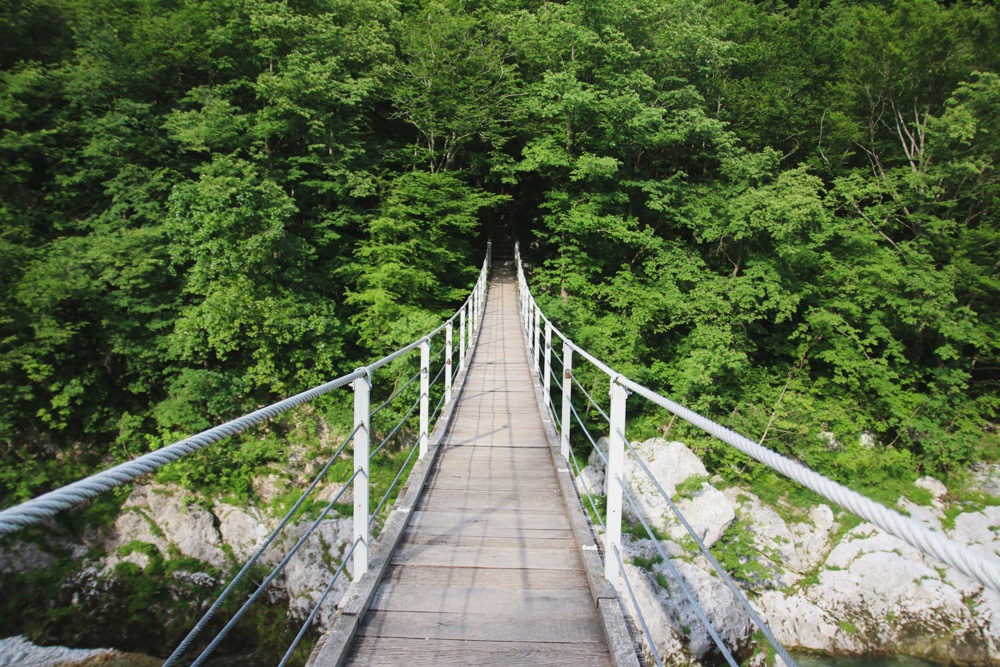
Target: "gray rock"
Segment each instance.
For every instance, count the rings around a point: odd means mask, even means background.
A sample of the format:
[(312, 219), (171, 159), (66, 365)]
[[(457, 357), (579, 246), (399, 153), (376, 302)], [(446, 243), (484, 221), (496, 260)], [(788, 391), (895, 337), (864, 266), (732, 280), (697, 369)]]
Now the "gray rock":
[(0, 549), (0, 572), (7, 573), (19, 573), (48, 568), (55, 564), (56, 560), (54, 556), (37, 544), (26, 542), (11, 542)]
[(605, 475), (603, 471), (599, 470), (592, 466), (588, 465), (580, 471), (580, 475), (576, 477), (576, 484), (578, 491), (581, 496), (589, 494), (598, 496), (606, 494), (605, 483)]
[[(598, 471), (604, 472), (606, 466), (602, 458), (592, 446), (588, 459), (588, 465)], [(609, 447), (609, 439), (606, 437), (600, 437), (596, 442), (597, 449), (599, 449), (603, 454), (606, 459)]]
[(970, 471), (969, 490), (983, 493), (990, 496), (1000, 497), (1000, 463), (993, 463), (989, 464), (981, 463), (972, 467)]
[(972, 549), (993, 557), (1000, 556), (1000, 506), (988, 506), (977, 512), (967, 512), (959, 514), (955, 519), (955, 524), (950, 536), (957, 541), (968, 546)]
[[(677, 492), (677, 486), (694, 476), (708, 478), (707, 471), (699, 458), (682, 443), (654, 438), (634, 445), (636, 451), (665, 492), (673, 498)], [(687, 521), (708, 546), (715, 543), (735, 518), (734, 506), (723, 494), (704, 481), (692, 496), (678, 499), (674, 502)], [(640, 512), (652, 526), (669, 534), (672, 540), (683, 540), (688, 533), (642, 467), (629, 452), (625, 462), (625, 477)], [(634, 511), (625, 500), (626, 513), (632, 517)], [(614, 483), (607, 479), (606, 484)]]
[[(289, 598), (289, 612), (292, 617), (299, 620), (306, 618), (326, 587), (353, 541), (353, 519), (349, 518), (323, 519), (310, 537), (289, 561), (283, 573), (283, 586)], [(328, 627), (336, 612), (337, 604), (347, 589), (352, 571), (352, 564), (347, 565), (314, 621), (321, 630)], [(286, 554), (311, 525), (313, 521), (303, 520), (287, 527), (279, 549), (282, 554)]]
[[(224, 543), (230, 547), (237, 561), (242, 562), (248, 560), (271, 532), (271, 528), (262, 516), (260, 511), (255, 508), (242, 509), (225, 503), (217, 502), (212, 510), (218, 519), (218, 529)], [(269, 549), (264, 552), (261, 559), (266, 563), (276, 563), (281, 557)]]
[(166, 558), (169, 554), (169, 546), (174, 545), (182, 554), (199, 560), (221, 569), (228, 565), (229, 561), (223, 549), (223, 540), (215, 525), (215, 516), (203, 507), (187, 500), (185, 491), (176, 485), (161, 485), (141, 484), (136, 486), (122, 507), (122, 511), (115, 523), (111, 537), (105, 546), (109, 554), (135, 540), (155, 545)]
[(996, 610), (991, 601), (982, 599), (979, 585), (869, 524), (862, 524), (849, 532), (843, 541), (832, 549), (817, 573), (817, 583), (800, 590), (765, 592), (758, 600), (778, 638), (789, 646), (835, 653), (908, 653), (943, 662), (980, 663), (996, 661), (995, 638), (986, 638)]
[(754, 494), (737, 487), (730, 487), (723, 492), (729, 500), (738, 506), (737, 516), (745, 522), (753, 537), (762, 564), (772, 567), (775, 571), (773, 584), (780, 587), (792, 584), (819, 564), (830, 548), (830, 536), (835, 526), (832, 510), (826, 504), (811, 507), (806, 521), (787, 523), (775, 509), (764, 503)]
[(948, 491), (945, 485), (939, 480), (931, 476), (925, 476), (918, 479), (913, 483), (916, 487), (924, 489), (930, 492), (934, 500), (941, 503), (947, 495)]
[(20, 635), (0, 639), (0, 667), (40, 667), (60, 665), (66, 666), (79, 664), (85, 661), (112, 661), (118, 653), (111, 649), (74, 649), (58, 646), (38, 646)]

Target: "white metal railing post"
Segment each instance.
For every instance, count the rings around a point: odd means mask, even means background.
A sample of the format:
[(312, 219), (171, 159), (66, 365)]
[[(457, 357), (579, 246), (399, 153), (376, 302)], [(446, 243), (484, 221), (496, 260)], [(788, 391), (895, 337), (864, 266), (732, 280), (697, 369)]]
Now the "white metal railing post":
[(605, 557), (605, 578), (613, 582), (620, 578), (620, 570), (615, 559), (610, 557), (616, 548), (620, 550), (623, 491), (617, 480), (621, 479), (624, 483), (624, 470), (626, 411), (627, 390), (619, 382), (620, 377), (616, 376), (611, 379), (610, 388), (609, 441), (607, 483), (607, 503)]
[[(533, 328), (535, 320), (534, 315), (534, 304), (529, 298), (528, 305), (527, 326), (528, 348), (533, 361), (537, 353), (534, 347), (534, 341)], [(534, 360), (531, 364), (531, 369), (534, 370)]]
[(550, 389), (551, 385), (551, 358), (552, 336), (552, 326), (550, 322), (546, 320), (545, 327), (544, 367), (543, 390), (544, 388), (543, 398), (545, 407), (549, 407), (551, 403)]
[(452, 370), (453, 326), (452, 321), (449, 320), (446, 325), (446, 338), (445, 343), (446, 347), (445, 356), (445, 396), (444, 400), (446, 405), (450, 403), (452, 398), (452, 383), (453, 385)]
[(562, 408), (561, 421), (560, 450), (564, 460), (569, 460), (569, 443), (571, 411), (572, 367), (572, 360), (573, 350), (568, 340), (564, 340), (563, 345), (563, 359)]
[(476, 317), (475, 310), (475, 298), (473, 297), (469, 303), (469, 329), (467, 339), (467, 344), (469, 347), (470, 352), (475, 328), (475, 321)]
[(357, 544), (353, 556), (353, 576), (359, 576), (368, 570), (369, 548), (369, 495), (370, 487), (369, 464), (370, 432), (370, 402), (371, 374), (367, 373), (353, 381), (354, 397), (354, 425), (356, 430), (353, 449), (355, 478), (354, 483), (354, 510), (353, 517), (354, 539)]
[(423, 340), (420, 345), (420, 358), (421, 362), (420, 379), (419, 422), (419, 458), (423, 458), (427, 454), (428, 442), (429, 392), (429, 372), (431, 343), (429, 337)]
[(535, 306), (534, 321), (534, 327), (533, 332), (534, 336), (533, 357), (533, 363), (536, 374), (540, 375), (541, 368), (540, 365), (539, 354), (541, 350), (541, 311), (536, 302)]
[(463, 371), (465, 367), (466, 347), (466, 308), (464, 305), (459, 314), (459, 369)]

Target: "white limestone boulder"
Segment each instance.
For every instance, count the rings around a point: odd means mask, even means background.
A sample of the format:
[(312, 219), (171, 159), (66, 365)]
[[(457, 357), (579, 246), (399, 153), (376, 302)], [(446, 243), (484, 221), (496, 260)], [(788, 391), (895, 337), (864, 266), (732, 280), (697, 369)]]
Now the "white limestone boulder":
[(583, 468), (575, 479), (578, 492), (581, 496), (588, 495), (588, 494), (598, 496), (606, 494), (605, 483), (605, 473), (601, 470), (589, 465)]
[[(677, 496), (677, 487), (693, 477), (708, 479), (707, 471), (699, 458), (682, 443), (653, 438), (640, 443), (634, 443), (633, 447), (657, 482), (672, 499)], [(697, 534), (709, 546), (715, 543), (735, 518), (734, 504), (706, 480), (684, 497), (676, 497), (675, 505)], [(684, 540), (688, 533), (643, 467), (629, 451), (625, 461), (625, 477), (641, 515), (655, 528), (668, 534), (672, 540)], [(630, 504), (625, 500), (625, 512), (634, 518), (635, 513)], [(609, 489), (613, 481), (609, 479), (605, 482)]]
[(135, 541), (154, 545), (167, 558), (172, 544), (182, 554), (222, 569), (231, 563), (223, 548), (223, 539), (215, 525), (215, 516), (208, 510), (193, 501), (181, 487), (173, 485), (138, 484), (122, 506), (122, 512), (117, 519), (105, 547), (108, 553), (114, 553), (117, 549)]

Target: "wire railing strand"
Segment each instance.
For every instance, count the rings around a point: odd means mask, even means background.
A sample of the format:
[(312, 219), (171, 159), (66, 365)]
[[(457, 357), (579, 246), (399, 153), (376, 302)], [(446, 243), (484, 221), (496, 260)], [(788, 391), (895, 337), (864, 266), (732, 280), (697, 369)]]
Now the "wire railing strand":
[(738, 667), (738, 664), (733, 657), (725, 642), (718, 634), (706, 613), (667, 553), (663, 548), (660, 540), (655, 537), (650, 526), (643, 516), (630, 492), (620, 477), (614, 478), (623, 491), (623, 496), (630, 504), (653, 543), (658, 553), (669, 570), (671, 575), (681, 588), (682, 592), (692, 606), (696, 614), (729, 665), (733, 667)]
[(620, 552), (617, 546), (613, 546), (614, 555), (617, 560), (619, 567), (621, 573), (628, 592), (643, 630), (647, 638), (657, 664), (661, 667), (663, 667), (663, 663), (652, 637), (651, 633), (628, 578), (626, 574)]
[(394, 392), (376, 408), (370, 412), (370, 418), (373, 417), (386, 407), (407, 388), (420, 377), (420, 371), (418, 371), (401, 387)]
[(413, 445), (409, 454), (387, 490), (371, 515), (369, 521), (369, 526), (377, 519), (379, 512), (392, 493), (402, 474), (406, 469), (415, 452), (418, 451), (418, 442)]
[(288, 662), (301, 640), (312, 623), (340, 575), (343, 571), (361, 540), (358, 538), (353, 544), (350, 549), (343, 557), (340, 565), (322, 593), (319, 599), (313, 607), (309, 615), (279, 663), (278, 667), (284, 667)]
[(767, 624), (751, 605), (742, 590), (738, 587), (729, 574), (721, 565), (680, 511), (676, 505), (622, 432), (619, 429), (618, 433), (635, 459), (696, 544), (699, 550), (754, 623), (786, 664), (792, 667), (796, 664), (774, 635)]
[(281, 561), (264, 580), (245, 603), (240, 608), (192, 664), (192, 667), (197, 667), (205, 662), (231, 630), (263, 592), (285, 567), (294, 555), (308, 539), (337, 502), (351, 485), (361, 470), (357, 469), (337, 494), (327, 505)]
[(211, 606), (170, 655), (164, 663), (164, 667), (172, 665), (182, 656), (190, 645), (194, 641), (231, 593), (267, 548), (293, 517), (308, 496), (325, 476), (328, 470), (337, 459), (361, 428), (360, 424), (353, 430), (314, 478), (311, 484), (300, 496), (278, 525), (258, 547), (252, 555)]
[[(689, 409), (684, 407), (625, 377), (583, 349), (562, 332), (545, 316), (541, 315), (540, 322), (551, 326), (553, 334), (562, 339), (571, 349), (610, 377), (617, 380), (624, 388), (643, 397), (747, 455), (895, 536), (922, 552), (947, 564), (991, 590), (1000, 593), (1000, 560), (977, 552), (928, 528), (922, 524), (874, 501)], [(515, 261), (517, 268), (517, 283), (531, 305), (538, 307), (528, 288), (519, 254), (515, 253)]]
[(399, 430), (406, 421), (412, 414), (420, 402), (419, 396), (410, 407), (407, 412), (397, 423), (392, 430), (369, 455), (369, 461), (373, 458), (389, 441)]

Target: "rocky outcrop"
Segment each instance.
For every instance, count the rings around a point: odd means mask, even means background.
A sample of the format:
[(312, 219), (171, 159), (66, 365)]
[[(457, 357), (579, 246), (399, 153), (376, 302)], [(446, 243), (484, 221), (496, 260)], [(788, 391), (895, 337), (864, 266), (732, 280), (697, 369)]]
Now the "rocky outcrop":
[[(633, 445), (695, 529), (706, 536), (717, 556), (738, 554), (738, 558), (722, 559), (785, 647), (839, 654), (906, 654), (954, 664), (1000, 664), (1000, 596), (866, 522), (847, 530), (850, 515), (822, 503), (805, 509), (771, 506), (749, 491), (735, 487), (714, 489), (696, 456), (683, 445), (655, 439)], [(682, 546), (683, 536), (664, 514), (670, 510), (635, 461), (626, 461), (626, 477), (644, 517), (671, 538), (658, 543), (670, 557), (677, 575), (660, 557), (654, 541), (623, 535), (622, 551), (630, 584), (651, 632), (655, 647), (666, 663), (681, 665), (704, 659), (714, 652), (712, 641), (679, 584), (682, 578), (717, 631), (742, 660), (755, 649), (754, 629), (743, 607), (700, 555)], [(947, 517), (948, 490), (939, 480), (922, 477), (918, 485), (929, 492), (933, 503), (922, 506), (901, 498), (898, 511), (990, 556), (1000, 556), (1000, 506), (989, 506)], [(705, 511), (695, 502), (700, 497), (723, 498), (726, 504)], [(639, 627), (629, 594), (622, 581), (618, 590)], [(588, 468), (603, 474), (599, 461), (590, 460)], [(639, 637), (649, 658), (652, 654), (647, 637)], [(988, 488), (988, 478), (978, 482)]]
[[(225, 573), (247, 561), (273, 530), (278, 519), (265, 516), (258, 508), (243, 508), (216, 501), (210, 509), (196, 502), (179, 487), (172, 485), (137, 485), (127, 500), (105, 545), (108, 556), (102, 561), (107, 574), (120, 562), (130, 562), (145, 568), (150, 560), (145, 553), (131, 549), (137, 542), (154, 546), (165, 560), (174, 551), (207, 564), (212, 572)], [(322, 521), (292, 557), (273, 585), (287, 596), (290, 617), (304, 620), (322, 593), (351, 542), (353, 527), (351, 518), (329, 518)], [(260, 557), (259, 562), (269, 568), (277, 565), (312, 525), (312, 520), (301, 519), (287, 527)], [(348, 579), (341, 576), (316, 620), (319, 627), (325, 627), (335, 612), (335, 604), (346, 590)], [(215, 574), (201, 573), (186, 573), (189, 581), (200, 577), (200, 583), (213, 582)]]
[(129, 665), (133, 667), (152, 667), (160, 665), (162, 661), (146, 656), (124, 653), (110, 649), (74, 649), (57, 646), (39, 646), (19, 636), (0, 639), (0, 667), (82, 667), (102, 665)]
[[(86, 608), (96, 619), (106, 612), (113, 617), (115, 606), (123, 603), (114, 597), (128, 590), (122, 579), (144, 571), (163, 577), (163, 569), (149, 570), (154, 565), (186, 558), (182, 568), (167, 568), (166, 590), (173, 600), (186, 600), (205, 609), (214, 588), (228, 579), (252, 556), (278, 523), (279, 517), (270, 516), (258, 507), (239, 507), (219, 501), (210, 504), (195, 499), (175, 484), (137, 484), (125, 502), (113, 525), (102, 533), (91, 533), (84, 544), (70, 545), (27, 542), (8, 542), (0, 551), (0, 572), (19, 573), (52, 567), (56, 557), (53, 553), (71, 554), (80, 559), (80, 568), (60, 585), (71, 604)], [(287, 605), (289, 619), (304, 620), (320, 597), (343, 558), (353, 539), (353, 519), (334, 516), (320, 522), (273, 582), (266, 598), (269, 604)], [(268, 570), (281, 562), (314, 522), (307, 515), (286, 526), (257, 562)], [(341, 575), (313, 623), (320, 629), (327, 627), (351, 579)], [(133, 570), (121, 570), (125, 564)]]

